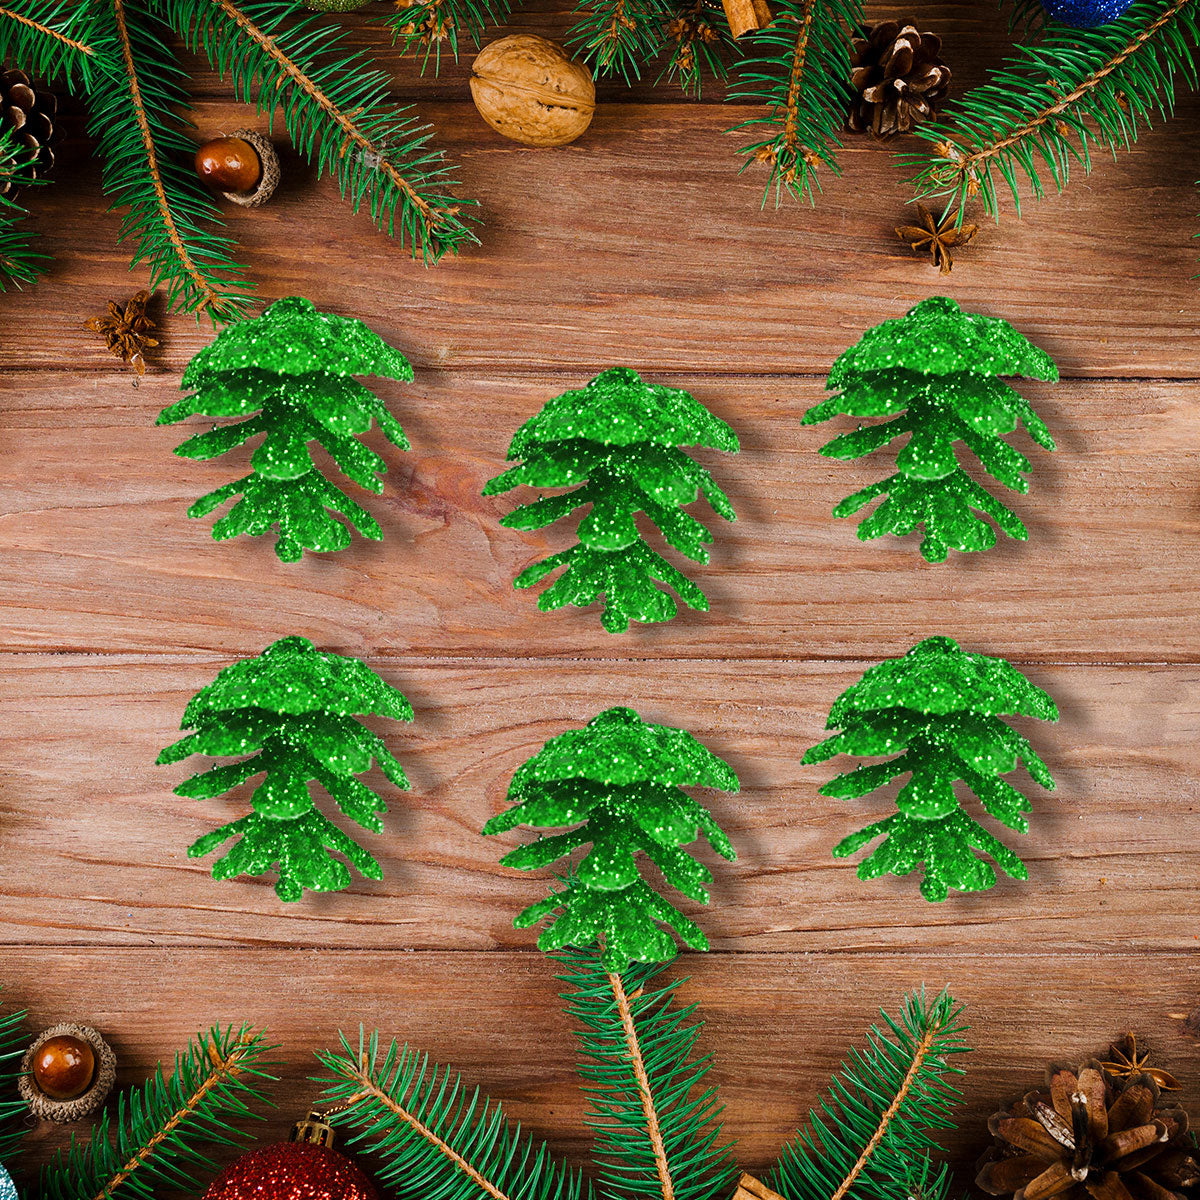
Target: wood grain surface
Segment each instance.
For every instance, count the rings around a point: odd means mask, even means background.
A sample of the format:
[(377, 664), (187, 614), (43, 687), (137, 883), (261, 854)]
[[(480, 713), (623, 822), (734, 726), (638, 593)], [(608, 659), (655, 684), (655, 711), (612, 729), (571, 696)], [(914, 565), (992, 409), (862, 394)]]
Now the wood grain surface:
[[(1176, 118), (1066, 192), (988, 223), (944, 279), (893, 236), (906, 211), (905, 170), (888, 150), (855, 140), (815, 208), (767, 205), (726, 130), (752, 111), (725, 103), (719, 87), (694, 104), (647, 78), (629, 89), (607, 82), (589, 135), (558, 152), (528, 152), (494, 136), (468, 103), (466, 61), (423, 78), (362, 14), (345, 18), (354, 45), (372, 48), (460, 166), (462, 193), (480, 200), (481, 244), (431, 270), (413, 262), (281, 144), (286, 182), (266, 208), (227, 214), (264, 301), (292, 293), (368, 322), (414, 361), (415, 382), (378, 386), (414, 442), (407, 455), (375, 441), (390, 466), (383, 495), (364, 499), (383, 524), (386, 541), (285, 567), (264, 539), (218, 544), (184, 511), (193, 498), (238, 474), (244, 455), (200, 465), (170, 453), (193, 428), (153, 425), (211, 330), (178, 315), (162, 322), (162, 346), (139, 388), (80, 324), (139, 287), (91, 162), (76, 160), (39, 197), (35, 222), (56, 264), (37, 287), (0, 297), (0, 973), (7, 1002), (30, 1008), (30, 1027), (87, 1019), (113, 1040), (130, 1083), (212, 1021), (264, 1024), (280, 1044), (278, 1133), (312, 1095), (313, 1053), (363, 1025), (417, 1044), (509, 1103), (511, 1114), (578, 1163), (588, 1152), (570, 1028), (557, 1007), (554, 971), (510, 919), (546, 885), (498, 866), (512, 838), (480, 838), (516, 766), (552, 735), (616, 703), (691, 730), (736, 767), (743, 791), (705, 796), (740, 855), (719, 866), (711, 908), (696, 911), (715, 947), (673, 966), (701, 1010), (742, 1165), (764, 1170), (875, 1012), (913, 986), (949, 987), (967, 1004), (973, 1045), (959, 1130), (945, 1141), (965, 1187), (992, 1108), (1038, 1081), (1047, 1058), (1083, 1058), (1132, 1026), (1185, 1082), (1183, 1102), (1200, 1107), (1200, 623), (1200, 284), (1195, 282), (1200, 101), (1183, 95)], [(185, 849), (196, 836), (245, 809), (246, 791), (204, 804), (172, 795), (186, 767), (156, 768), (190, 695), (225, 664), (289, 633), (365, 659), (413, 699), (416, 721), (383, 731), (414, 782), (369, 841), (386, 879), (283, 907), (265, 880), (216, 884)], [(1060, 703), (1060, 723), (1022, 726), (1059, 781), (1055, 794), (1034, 787), (1031, 833), (1012, 836), (1032, 879), (933, 907), (917, 900), (915, 880), (861, 883), (831, 845), (887, 808), (887, 793), (848, 805), (817, 793), (832, 769), (801, 766), (837, 694), (873, 663), (935, 632), (1018, 663)], [(844, 426), (802, 427), (834, 357), (871, 325), (937, 293), (1012, 322), (1059, 360), (1063, 382), (1022, 386), (1059, 441), (1053, 456), (1034, 447), (1031, 493), (1010, 498), (1032, 540), (930, 567), (910, 539), (862, 544), (830, 511), (839, 498), (887, 472), (887, 458), (837, 464), (816, 450)], [(690, 390), (739, 432), (741, 454), (700, 454), (735, 502), (737, 523), (715, 519), (712, 562), (688, 567), (713, 609), (610, 638), (593, 611), (543, 615), (510, 581), (524, 565), (569, 543), (567, 527), (524, 536), (499, 526), (516, 497), (481, 498), (517, 426), (552, 396), (617, 363)], [(959, 89), (983, 79), (1008, 45), (1004, 15), (987, 4), (920, 2), (908, 11), (943, 37)], [(265, 124), (193, 62), (199, 131)], [(571, 20), (560, 2), (536, 0), (511, 28), (562, 37)], [(36, 1129), (35, 1158), (63, 1144), (62, 1131)]]

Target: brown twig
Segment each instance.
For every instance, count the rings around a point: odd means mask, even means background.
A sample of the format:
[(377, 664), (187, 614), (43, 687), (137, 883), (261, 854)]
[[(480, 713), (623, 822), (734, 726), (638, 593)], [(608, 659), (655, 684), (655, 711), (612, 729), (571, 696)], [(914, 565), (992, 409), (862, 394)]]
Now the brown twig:
[(647, 1124), (647, 1134), (651, 1144), (662, 1193), (663, 1200), (674, 1200), (674, 1188), (657, 1112), (634, 1023), (630, 1003), (619, 974), (609, 971), (607, 975), (621, 1020), (631, 1065), (641, 1097), (641, 1101)]
[(804, 0), (803, 15), (796, 38), (792, 58), (792, 67), (789, 79), (786, 108), (787, 115), (783, 135), (783, 145), (785, 149), (795, 152), (798, 142), (797, 134), (798, 116), (798, 97), (806, 63), (807, 49), (810, 42), (815, 6), (813, 0)]
[(351, 1097), (341, 1106), (343, 1110), (368, 1097), (382, 1105), (413, 1129), (448, 1159), (483, 1191), (495, 1200), (511, 1200), (508, 1196), (487, 1179), (474, 1167), (431, 1129), (406, 1109), (374, 1080), (364, 1058), (359, 1063), (357, 1069), (347, 1076), (359, 1083), (361, 1090)]
[(1094, 89), (1173, 19), (1178, 13), (1197, 0), (1176, 0), (1151, 24), (1130, 40), (1128, 44), (1102, 67), (1093, 72), (1070, 92), (1060, 97), (1055, 104), (1044, 109), (1002, 140), (968, 154), (955, 145), (953, 157), (955, 167), (960, 179), (974, 174), (979, 164), (989, 161), (1063, 113)]
[(942, 1027), (938, 1025), (927, 1029), (915, 1049), (911, 1066), (902, 1081), (892, 1102), (880, 1117), (876, 1130), (850, 1171), (832, 1196), (831, 1200), (843, 1200), (887, 1133), (893, 1119), (908, 1095)]
[(0, 6), (0, 17), (5, 17), (22, 24), (44, 36), (58, 41), (89, 57), (94, 57), (95, 52), (92, 47), (75, 39), (70, 38), (59, 31), (55, 30), (24, 15), (12, 11), (6, 7)]
[(355, 114), (344, 114), (304, 71), (278, 47), (275, 40), (242, 13), (231, 0), (210, 0), (231, 19), (269, 56), (279, 65), (283, 74), (289, 77), (322, 108), (325, 112), (345, 133), (341, 151), (343, 155), (351, 143), (378, 160), (378, 169), (389, 177), (421, 214), (426, 227), (431, 230), (438, 224), (434, 209), (396, 169), (387, 159), (383, 149), (370, 140), (352, 119)]
[(196, 266), (178, 230), (165, 190), (158, 161), (157, 152), (142, 96), (137, 70), (133, 58), (131, 41), (125, 17), (124, 0), (111, 0), (113, 13), (119, 36), (131, 99), (142, 140), (148, 168), (161, 217), (171, 243), (186, 275), (190, 277), (201, 297), (197, 309), (211, 308), (216, 315), (223, 315), (225, 302), (212, 288)]
[(153, 1136), (109, 1180), (93, 1200), (109, 1200), (134, 1172), (154, 1155), (158, 1148), (188, 1116), (195, 1112), (210, 1091), (220, 1083), (237, 1077), (242, 1071), (241, 1064), (247, 1050), (253, 1047), (256, 1039), (249, 1031), (243, 1030), (224, 1058), (219, 1055), (215, 1046), (210, 1041), (208, 1048), (211, 1070), (204, 1080)]

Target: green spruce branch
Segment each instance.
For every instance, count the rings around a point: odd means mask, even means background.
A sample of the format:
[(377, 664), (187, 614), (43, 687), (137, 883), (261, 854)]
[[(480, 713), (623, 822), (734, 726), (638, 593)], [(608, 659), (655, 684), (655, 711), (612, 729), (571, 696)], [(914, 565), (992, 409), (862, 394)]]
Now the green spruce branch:
[(507, 23), (512, 11), (511, 0), (417, 0), (409, 4), (398, 4), (386, 20), (395, 43), (402, 43), (404, 51), (415, 50), (419, 58), (422, 72), (432, 63), (436, 73), (440, 69), (442, 47), (448, 44), (454, 61), (458, 60), (460, 39), (478, 48), (487, 29)]
[(766, 110), (734, 126), (731, 132), (751, 131), (754, 138), (739, 149), (745, 159), (740, 172), (762, 165), (768, 171), (763, 196), (764, 206), (773, 191), (777, 207), (786, 193), (813, 203), (820, 186), (817, 170), (822, 165), (838, 175), (837, 153), (849, 95), (849, 36), (862, 22), (861, 0), (784, 0), (772, 5), (773, 19), (765, 28), (743, 35), (738, 44), (743, 56), (735, 68), (728, 102), (753, 105)]
[(99, 3), (80, 3), (76, 0), (4, 0), (0, 5), (0, 61), (21, 63), (26, 70), (43, 78), (63, 77), (68, 83), (90, 86), (97, 70), (113, 70), (116, 58), (115, 47), (105, 32)]
[(728, 75), (727, 57), (735, 53), (735, 44), (722, 6), (709, 0), (675, 0), (673, 16), (666, 26), (664, 32), (667, 60), (660, 78), (675, 81), (685, 95), (700, 98), (704, 77), (723, 81)]
[(14, 1155), (21, 1146), (30, 1128), (26, 1121), (30, 1109), (17, 1090), (17, 1081), (21, 1075), (20, 1064), (29, 1042), (25, 1024), (26, 1012), (18, 1011), (0, 1015), (0, 1163), (10, 1164)]
[(930, 156), (909, 156), (916, 196), (945, 199), (947, 212), (957, 208), (960, 221), (967, 202), (977, 197), (989, 214), (998, 217), (1001, 187), (1007, 189), (1018, 214), (1023, 183), (1040, 199), (1050, 187), (1059, 192), (1067, 185), (1073, 164), (1090, 173), (1094, 146), (1113, 153), (1131, 146), (1157, 115), (1165, 118), (1172, 113), (1177, 86), (1198, 86), (1197, 46), (1200, 41), (1199, 0), (1137, 0), (1125, 14), (1095, 29), (1077, 29), (1050, 21), (1036, 44), (1019, 45), (989, 82), (947, 104), (939, 120), (916, 131), (933, 146)]
[(618, 74), (628, 83), (640, 77), (642, 66), (657, 57), (664, 48), (665, 27), (673, 15), (668, 0), (583, 0), (575, 10), (576, 22), (569, 31), (567, 42), (569, 49), (589, 63), (596, 75)]
[(105, 187), (115, 207), (124, 207), (119, 239), (134, 242), (133, 266), (146, 263), (150, 270), (150, 288), (165, 287), (168, 307), (207, 313), (216, 324), (244, 313), (250, 302), (249, 285), (231, 258), (232, 240), (205, 227), (222, 223), (220, 212), (190, 165), (196, 148), (177, 114), (187, 109), (186, 76), (171, 46), (172, 32), (139, 0), (102, 0), (106, 32), (118, 48), (120, 73), (101, 72), (89, 92), (90, 124), (104, 167)]
[(551, 1155), (548, 1148), (509, 1123), (501, 1105), (464, 1084), (462, 1078), (408, 1047), (392, 1042), (382, 1054), (377, 1032), (367, 1038), (360, 1032), (357, 1048), (342, 1036), (341, 1051), (318, 1055), (325, 1070), (323, 1102), (332, 1109), (335, 1124), (351, 1133), (350, 1145), (371, 1149), (380, 1165), (376, 1176), (395, 1200), (499, 1200), (593, 1200), (592, 1185)]
[(364, 205), (376, 226), (400, 240), (415, 256), (434, 261), (474, 237), (463, 219), (464, 204), (449, 194), (453, 173), (442, 152), (430, 146), (432, 130), (419, 122), (411, 108), (396, 109), (389, 103), (390, 80), (365, 54), (346, 50), (346, 35), (313, 16), (297, 18), (291, 6), (268, 0), (235, 4), (230, 0), (160, 0), (171, 22), (194, 52), (204, 54), (220, 74), (230, 76), (238, 99), (257, 103), (261, 112), (272, 113), (278, 104), (293, 145), (322, 173), (330, 174), (355, 210)]
[(870, 1027), (865, 1050), (856, 1050), (833, 1079), (818, 1108), (810, 1111), (808, 1123), (785, 1147), (769, 1182), (787, 1200), (945, 1200), (950, 1181), (948, 1167), (932, 1164), (931, 1155), (937, 1151), (936, 1132), (954, 1127), (949, 1114), (961, 1095), (953, 1081), (964, 1073), (953, 1060), (967, 1049), (960, 1007), (946, 991), (929, 1001), (923, 990), (906, 996), (897, 1019), (880, 1010), (885, 1025)]
[(583, 1027), (578, 1039), (584, 1058), (579, 1070), (589, 1102), (588, 1123), (596, 1137), (601, 1196), (653, 1200), (709, 1200), (726, 1195), (734, 1173), (731, 1143), (721, 1142), (722, 1105), (715, 1087), (705, 1084), (712, 1058), (694, 1051), (703, 1023), (693, 1022), (696, 1006), (675, 1004), (675, 994), (684, 979), (661, 986), (651, 986), (662, 969), (660, 964), (630, 966), (625, 972), (611, 971), (595, 947), (569, 950), (557, 958), (569, 971), (559, 979), (572, 990), (564, 994), (567, 1013)]
[(37, 1200), (153, 1200), (167, 1190), (198, 1191), (202, 1175), (217, 1168), (208, 1151), (212, 1147), (242, 1146), (246, 1135), (240, 1131), (246, 1120), (257, 1116), (252, 1106), (267, 1103), (261, 1086), (271, 1079), (264, 1061), (271, 1050), (261, 1034), (246, 1027), (222, 1030), (218, 1027), (194, 1037), (186, 1051), (176, 1057), (173, 1074), (168, 1080), (160, 1067), (142, 1086), (122, 1092), (117, 1101), (115, 1121), (106, 1110), (87, 1138), (58, 1153), (42, 1173)]
[[(34, 244), (35, 235), (23, 223), (28, 214), (24, 206), (9, 195), (0, 195), (0, 292), (33, 281), (43, 271), (47, 256), (36, 251)], [(33, 152), (17, 143), (9, 130), (0, 131), (0, 181), (14, 191), (31, 186), (40, 181), (34, 179), (31, 170)]]

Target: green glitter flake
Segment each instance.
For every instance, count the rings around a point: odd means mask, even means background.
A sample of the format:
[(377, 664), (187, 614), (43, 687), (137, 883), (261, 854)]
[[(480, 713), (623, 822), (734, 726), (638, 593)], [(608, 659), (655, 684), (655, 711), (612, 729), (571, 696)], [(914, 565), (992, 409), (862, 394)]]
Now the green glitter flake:
[(330, 552), (350, 546), (351, 531), (329, 513), (337, 512), (364, 537), (380, 541), (383, 533), (376, 520), (323, 475), (310, 456), (309, 444), (318, 442), (347, 477), (369, 491), (382, 493), (386, 462), (358, 439), (377, 422), (387, 440), (404, 451), (410, 448), (404, 431), (379, 398), (351, 376), (374, 375), (408, 382), (414, 377), (409, 361), (360, 321), (317, 311), (307, 299), (291, 297), (277, 301), (259, 316), (232, 324), (191, 360), (180, 386), (194, 392), (161, 412), (157, 424), (174, 424), (193, 416), (246, 418), (189, 438), (174, 451), (182, 457), (207, 460), (229, 452), (257, 436), (265, 436), (251, 457), (252, 474), (201, 497), (187, 511), (197, 519), (240, 496), (213, 528), (214, 539), (222, 540), (245, 533), (255, 536), (277, 530), (276, 555), (285, 562), (299, 561), (305, 551)]
[(623, 971), (631, 961), (660, 962), (674, 957), (675, 943), (666, 926), (691, 948), (708, 949), (708, 942), (701, 929), (653, 891), (641, 878), (637, 857), (641, 852), (657, 866), (669, 884), (698, 903), (707, 903), (711, 871), (681, 848), (702, 836), (720, 856), (733, 861), (735, 850), (710, 813), (681, 788), (702, 787), (737, 792), (740, 784), (733, 770), (686, 731), (644, 722), (634, 710), (617, 706), (598, 715), (584, 727), (554, 737), (515, 773), (507, 795), (512, 807), (488, 821), (482, 832), (492, 836), (524, 825), (539, 829), (570, 827), (567, 832), (541, 837), (508, 853), (501, 862), (520, 870), (542, 869), (590, 845), (561, 889), (523, 911), (514, 922), (521, 929), (551, 918), (537, 945), (545, 952), (600, 943), (603, 961), (610, 971)]
[(583, 608), (605, 600), (602, 625), (610, 633), (624, 632), (631, 621), (656, 622), (671, 619), (677, 612), (676, 600), (660, 584), (674, 590), (689, 607), (707, 612), (709, 605), (701, 589), (647, 544), (636, 526), (637, 514), (645, 514), (671, 546), (691, 560), (707, 564), (712, 533), (682, 508), (704, 496), (717, 514), (729, 521), (737, 519), (731, 504), (709, 473), (682, 451), (681, 446), (702, 446), (736, 453), (739, 447), (733, 431), (684, 390), (645, 384), (634, 370), (613, 367), (594, 378), (586, 386), (554, 398), (513, 437), (507, 459), (523, 461), (486, 484), (483, 495), (498, 495), (520, 486), (575, 489), (521, 506), (501, 521), (506, 527), (528, 531), (541, 529), (590, 504), (590, 510), (578, 525), (578, 544), (522, 570), (513, 583), (518, 588), (530, 588), (563, 566), (566, 571), (539, 596), (539, 609), (547, 611), (573, 605)]
[(188, 703), (180, 728), (193, 731), (160, 753), (158, 764), (177, 763), (196, 753), (215, 757), (248, 756), (233, 764), (213, 767), (176, 786), (178, 796), (211, 800), (259, 775), (265, 776), (251, 798), (252, 812), (199, 839), (189, 850), (189, 857), (203, 857), (233, 838), (239, 840), (213, 867), (214, 879), (263, 874), (278, 867), (277, 895), (284, 901), (299, 901), (305, 889), (331, 891), (349, 887), (351, 872), (335, 854), (341, 854), (368, 879), (383, 878), (377, 860), (316, 809), (308, 784), (318, 782), (333, 798), (341, 812), (366, 830), (382, 833), (383, 800), (356, 778), (377, 763), (385, 777), (402, 790), (410, 786), (401, 766), (377, 735), (353, 717), (358, 713), (411, 722), (414, 713), (405, 696), (356, 659), (320, 652), (305, 638), (289, 637), (273, 643), (259, 656), (227, 666)]
[(1030, 801), (1002, 777), (1022, 764), (1032, 779), (1047, 791), (1056, 788), (1048, 769), (1026, 739), (998, 718), (1014, 714), (1055, 722), (1059, 713), (1052, 699), (1003, 659), (965, 652), (950, 638), (934, 637), (922, 641), (903, 656), (874, 666), (832, 706), (827, 728), (841, 730), (805, 753), (803, 763), (821, 763), (842, 754), (870, 757), (899, 755), (885, 762), (863, 766), (835, 778), (821, 789), (821, 795), (855, 800), (908, 774), (895, 800), (898, 812), (849, 836), (833, 849), (835, 857), (848, 857), (882, 835), (884, 840), (858, 867), (858, 878), (868, 881), (889, 873), (902, 877), (924, 866), (921, 893), (927, 901), (945, 901), (950, 888), (965, 891), (987, 890), (996, 883), (996, 871), (975, 852), (987, 853), (1008, 875), (1024, 881), (1029, 874), (1017, 855), (965, 812), (956, 795), (955, 784), (962, 780), (996, 821), (1017, 832), (1027, 833)]
[(923, 527), (922, 555), (930, 562), (944, 562), (950, 549), (966, 552), (989, 550), (997, 540), (996, 530), (979, 513), (991, 518), (1002, 532), (1020, 541), (1029, 538), (1023, 521), (960, 468), (954, 444), (965, 444), (991, 476), (1013, 492), (1027, 493), (1030, 461), (1003, 439), (1021, 424), (1036, 443), (1051, 451), (1055, 445), (1047, 427), (1024, 398), (999, 377), (1018, 376), (1051, 381), (1059, 379), (1055, 363), (1005, 321), (963, 312), (950, 298), (935, 297), (918, 304), (903, 318), (886, 321), (870, 330), (836, 361), (825, 386), (838, 393), (807, 411), (804, 424), (822, 423), (838, 415), (893, 418), (837, 437), (822, 448), (821, 454), (838, 459), (861, 459), (907, 433), (909, 439), (897, 457), (897, 473), (846, 498), (833, 509), (836, 517), (849, 517), (883, 495), (888, 497), (859, 524), (858, 537), (865, 542), (889, 533), (902, 537)]

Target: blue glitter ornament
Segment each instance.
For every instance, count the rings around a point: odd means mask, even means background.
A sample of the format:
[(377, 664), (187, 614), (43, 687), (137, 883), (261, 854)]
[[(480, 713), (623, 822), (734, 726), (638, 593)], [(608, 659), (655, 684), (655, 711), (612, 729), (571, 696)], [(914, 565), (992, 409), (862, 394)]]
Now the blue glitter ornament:
[(16, 1187), (11, 1177), (6, 1169), (0, 1165), (0, 1200), (18, 1200), (18, 1195)]
[(1077, 28), (1095, 28), (1106, 24), (1120, 17), (1132, 6), (1133, 0), (1042, 0), (1045, 13), (1051, 18)]

